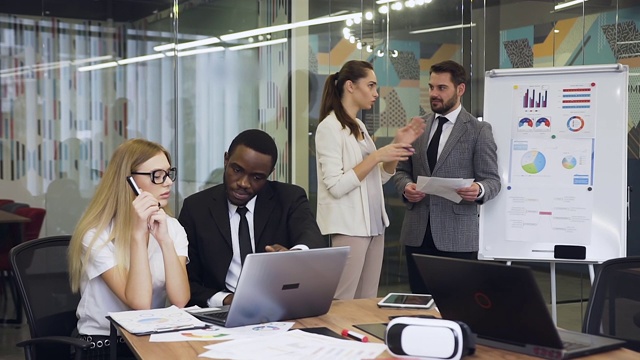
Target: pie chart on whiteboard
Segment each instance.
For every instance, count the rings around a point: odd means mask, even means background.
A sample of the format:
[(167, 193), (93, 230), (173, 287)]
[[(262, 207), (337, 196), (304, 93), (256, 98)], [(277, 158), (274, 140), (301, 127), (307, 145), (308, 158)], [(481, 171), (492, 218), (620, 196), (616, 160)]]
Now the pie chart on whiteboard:
[(526, 152), (521, 159), (521, 166), (524, 171), (530, 174), (537, 174), (542, 171), (545, 167), (546, 163), (546, 159), (544, 155), (540, 152), (536, 150)]

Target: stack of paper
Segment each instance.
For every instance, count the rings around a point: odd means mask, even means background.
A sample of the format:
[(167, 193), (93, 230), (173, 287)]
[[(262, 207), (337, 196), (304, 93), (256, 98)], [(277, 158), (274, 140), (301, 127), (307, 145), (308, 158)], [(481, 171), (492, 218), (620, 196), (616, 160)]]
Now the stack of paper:
[(118, 312), (109, 312), (109, 316), (123, 328), (129, 332), (136, 335), (142, 335), (165, 332), (175, 331), (183, 329), (191, 329), (204, 328), (209, 325), (204, 323), (182, 309), (172, 306), (167, 308), (163, 308), (146, 310), (137, 310)]
[(344, 340), (322, 335), (314, 334), (298, 330), (294, 330), (268, 337), (228, 341), (204, 347), (210, 350), (198, 356), (200, 357), (224, 359), (254, 359), (258, 353), (261, 360), (273, 359), (284, 360), (297, 360), (301, 359), (312, 360), (329, 359), (334, 360), (373, 359), (386, 350), (386, 344), (376, 343), (366, 343), (350, 340)]

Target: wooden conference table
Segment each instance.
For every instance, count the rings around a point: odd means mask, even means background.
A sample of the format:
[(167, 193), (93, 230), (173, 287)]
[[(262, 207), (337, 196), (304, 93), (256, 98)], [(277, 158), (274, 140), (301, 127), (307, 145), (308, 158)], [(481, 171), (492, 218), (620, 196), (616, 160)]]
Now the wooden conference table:
[[(395, 315), (428, 314), (437, 315), (436, 310), (418, 310), (382, 309), (377, 307), (377, 299), (359, 299), (357, 300), (338, 300), (334, 301), (330, 310), (327, 314), (318, 317), (299, 319), (293, 328), (319, 327), (327, 327), (339, 334), (344, 329), (349, 329), (362, 333), (362, 331), (354, 328), (352, 324), (379, 323), (389, 321), (388, 316)], [(206, 342), (201, 341), (185, 342), (149, 342), (149, 336), (137, 336), (120, 329), (128, 345), (133, 351), (138, 359), (203, 359), (197, 356), (207, 351), (204, 347), (216, 341)], [(466, 357), (464, 359), (485, 359), (489, 360), (504, 359), (538, 359), (529, 356), (478, 345), (475, 355)], [(586, 357), (582, 359), (615, 359), (619, 360), (634, 359), (640, 359), (640, 354), (627, 349), (619, 349), (608, 352)], [(393, 357), (386, 351), (377, 358), (391, 359)], [(371, 342), (384, 342), (370, 335)]]

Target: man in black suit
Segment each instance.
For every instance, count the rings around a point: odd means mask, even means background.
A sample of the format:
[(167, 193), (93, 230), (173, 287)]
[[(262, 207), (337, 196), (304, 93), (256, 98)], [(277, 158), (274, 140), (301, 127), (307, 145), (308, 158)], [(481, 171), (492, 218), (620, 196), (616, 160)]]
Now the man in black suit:
[[(185, 229), (189, 240), (189, 261), (187, 268), (191, 291), (190, 305), (197, 305), (201, 307), (227, 305), (231, 303), (248, 244), (243, 249), (244, 239), (251, 242), (248, 252), (271, 252), (298, 249), (320, 248), (328, 245), (320, 232), (311, 210), (305, 191), (298, 186), (268, 180), (277, 160), (277, 147), (272, 138), (265, 132), (255, 129), (241, 132), (232, 142), (224, 157), (224, 183), (194, 194), (185, 199), (178, 219)], [(246, 230), (243, 236), (243, 222)]]

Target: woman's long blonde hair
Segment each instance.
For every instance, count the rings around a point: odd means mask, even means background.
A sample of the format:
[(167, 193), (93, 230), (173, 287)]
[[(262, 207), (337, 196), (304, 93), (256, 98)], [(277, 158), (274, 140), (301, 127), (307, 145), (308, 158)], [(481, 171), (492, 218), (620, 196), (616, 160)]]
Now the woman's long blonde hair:
[[(124, 272), (128, 271), (130, 258), (130, 239), (132, 231), (134, 212), (132, 205), (135, 195), (125, 179), (146, 161), (159, 154), (164, 154), (171, 165), (170, 153), (159, 144), (142, 139), (131, 139), (120, 145), (114, 152), (103, 176), (90, 203), (77, 225), (71, 240), (68, 251), (68, 258), (71, 288), (75, 292), (79, 292), (81, 279), (86, 265), (90, 260), (91, 250), (96, 246), (101, 247), (106, 246), (110, 241), (114, 241), (116, 258), (116, 270)], [(92, 230), (96, 230), (84, 256), (82, 242), (87, 233)], [(106, 242), (97, 244), (98, 237), (109, 227), (110, 223), (114, 223), (112, 227)]]

